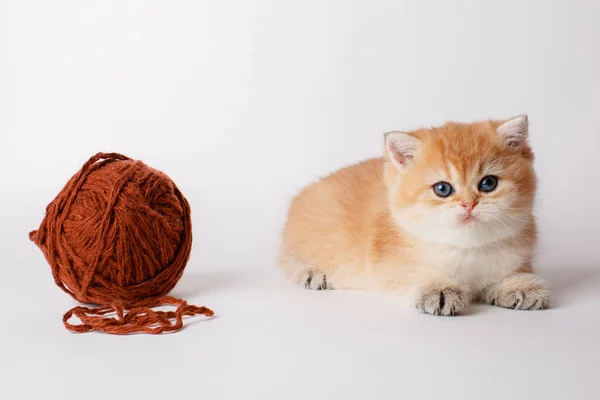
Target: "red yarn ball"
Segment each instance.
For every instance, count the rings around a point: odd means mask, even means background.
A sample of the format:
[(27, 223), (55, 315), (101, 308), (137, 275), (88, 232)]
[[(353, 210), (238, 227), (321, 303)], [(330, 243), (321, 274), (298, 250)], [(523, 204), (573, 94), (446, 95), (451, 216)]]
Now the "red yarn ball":
[(47, 207), (46, 214), (38, 230), (31, 233), (30, 237), (41, 249), (51, 267), (56, 284), (80, 302), (104, 305), (117, 304), (121, 307), (132, 307), (142, 301), (163, 296), (170, 292), (181, 277), (191, 252), (192, 234), (189, 204), (172, 180), (163, 173), (119, 154), (109, 154), (99, 153), (88, 161)]

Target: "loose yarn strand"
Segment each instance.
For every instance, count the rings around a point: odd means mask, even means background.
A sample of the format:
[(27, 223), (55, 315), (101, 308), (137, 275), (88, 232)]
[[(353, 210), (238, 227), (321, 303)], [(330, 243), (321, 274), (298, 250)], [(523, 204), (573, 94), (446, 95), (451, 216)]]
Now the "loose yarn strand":
[[(190, 305), (186, 301), (168, 296), (142, 301), (129, 308), (119, 303), (115, 303), (111, 305), (93, 308), (78, 306), (65, 313), (63, 320), (65, 327), (72, 332), (81, 333), (93, 331), (98, 331), (112, 334), (125, 335), (135, 333), (157, 334), (180, 331), (183, 327), (183, 318), (187, 316), (203, 315), (209, 317), (214, 315), (213, 311), (203, 306)], [(150, 308), (163, 306), (176, 306), (176, 311), (155, 311)], [(81, 320), (81, 324), (72, 324), (68, 321), (74, 316)], [(114, 313), (116, 317), (104, 317), (108, 314)]]

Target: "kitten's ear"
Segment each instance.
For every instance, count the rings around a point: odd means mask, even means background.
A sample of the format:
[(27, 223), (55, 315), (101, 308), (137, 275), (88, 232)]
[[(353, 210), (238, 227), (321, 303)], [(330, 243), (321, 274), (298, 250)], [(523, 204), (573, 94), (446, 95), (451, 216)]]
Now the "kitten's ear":
[(503, 138), (507, 146), (515, 148), (519, 148), (526, 144), (528, 137), (528, 119), (527, 115), (521, 115), (508, 120), (497, 127), (497, 131)]
[(418, 153), (420, 141), (414, 136), (408, 133), (402, 132), (390, 132), (385, 134), (385, 144), (387, 155), (389, 158), (398, 169), (403, 169), (411, 162)]

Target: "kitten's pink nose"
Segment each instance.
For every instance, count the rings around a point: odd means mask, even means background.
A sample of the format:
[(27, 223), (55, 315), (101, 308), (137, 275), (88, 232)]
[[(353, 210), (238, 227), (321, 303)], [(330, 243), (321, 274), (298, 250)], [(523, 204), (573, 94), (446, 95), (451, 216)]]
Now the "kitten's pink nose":
[(462, 202), (461, 205), (467, 212), (469, 215), (478, 203), (477, 201), (470, 201), (468, 202)]

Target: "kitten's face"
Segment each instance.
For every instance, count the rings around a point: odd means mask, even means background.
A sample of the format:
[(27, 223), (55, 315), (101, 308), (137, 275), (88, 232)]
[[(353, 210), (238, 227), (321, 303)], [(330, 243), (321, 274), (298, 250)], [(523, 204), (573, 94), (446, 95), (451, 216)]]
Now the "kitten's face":
[(393, 216), (402, 228), (423, 241), (467, 248), (476, 247), (515, 236), (531, 225), (531, 211), (535, 194), (536, 180), (532, 165), (533, 157), (527, 142), (527, 117), (518, 117), (506, 122), (490, 122), (471, 124), (449, 124), (429, 130), (421, 130), (409, 133), (392, 133), (386, 137), (388, 163), (386, 173), (390, 190), (390, 203)]

